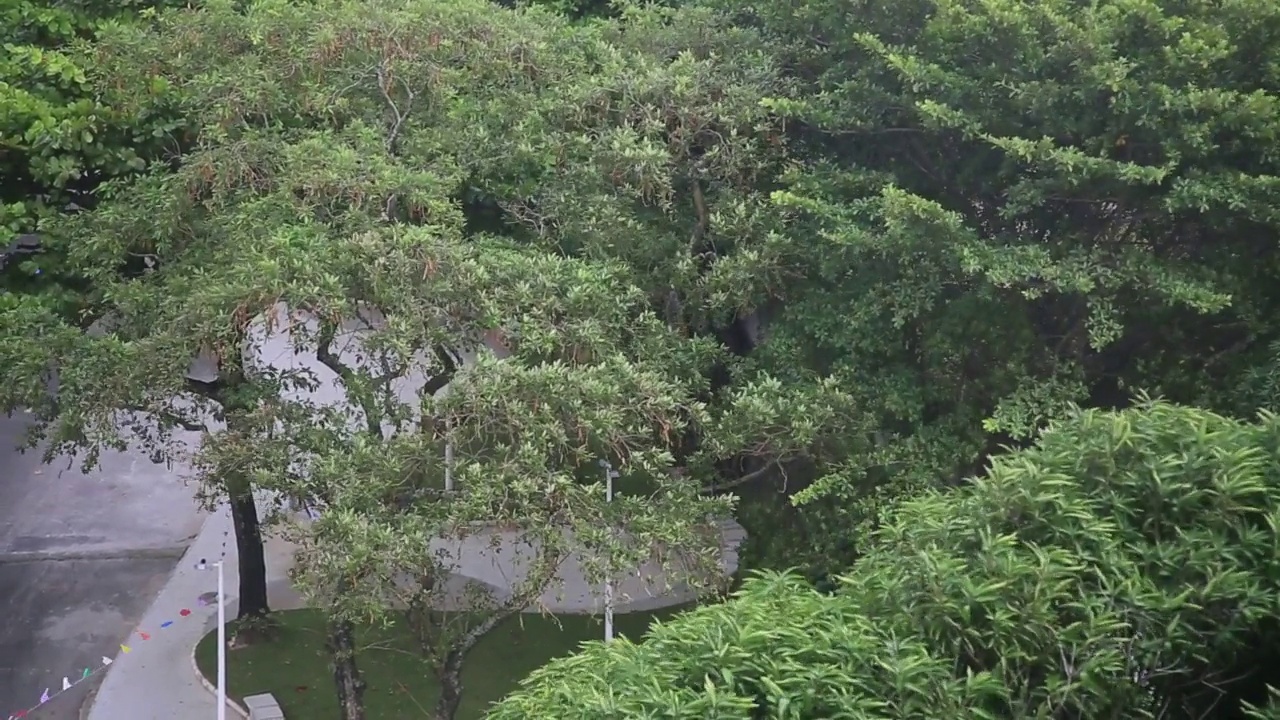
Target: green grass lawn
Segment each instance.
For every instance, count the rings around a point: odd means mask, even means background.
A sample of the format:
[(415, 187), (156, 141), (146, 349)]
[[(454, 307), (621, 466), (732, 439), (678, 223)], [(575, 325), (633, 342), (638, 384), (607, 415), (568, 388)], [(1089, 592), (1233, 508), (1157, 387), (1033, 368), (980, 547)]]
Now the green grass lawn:
[[(324, 621), (321, 614), (310, 609), (274, 613), (279, 626), (278, 635), (271, 641), (228, 652), (228, 694), (236, 699), (266, 691), (274, 695), (289, 720), (338, 720), (340, 716), (324, 646)], [(521, 679), (551, 659), (572, 653), (584, 641), (603, 638), (601, 618), (581, 615), (554, 616), (522, 615), (504, 622), (479, 641), (468, 657), (463, 671), (464, 697), (457, 720), (480, 719), (489, 705), (515, 689)], [(429, 670), (414, 654), (412, 642), (394, 627), (358, 629), (358, 662), (367, 686), (365, 697), (369, 720), (396, 720), (428, 716), (439, 690)], [(688, 607), (662, 609), (654, 613), (631, 613), (615, 616), (615, 632), (637, 640), (653, 620), (669, 617)], [(212, 681), (216, 676), (216, 633), (210, 633), (197, 645), (196, 656), (200, 669)]]

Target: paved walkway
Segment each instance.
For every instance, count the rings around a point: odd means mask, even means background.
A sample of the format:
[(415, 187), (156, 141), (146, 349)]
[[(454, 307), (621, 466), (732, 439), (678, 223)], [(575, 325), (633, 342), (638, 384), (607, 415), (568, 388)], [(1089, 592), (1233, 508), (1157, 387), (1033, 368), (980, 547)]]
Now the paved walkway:
[[(131, 651), (116, 654), (88, 712), (86, 720), (195, 720), (215, 717), (216, 699), (202, 684), (192, 665), (193, 648), (202, 637), (216, 626), (216, 604), (206, 604), (216, 596), (217, 571), (195, 569), (202, 557), (211, 563), (225, 557), (224, 583), (227, 594), (233, 596), (239, 584), (229, 510), (224, 505), (208, 516), (201, 531), (138, 626), (124, 643)], [(291, 548), (278, 538), (267, 540), (268, 598), (274, 610), (300, 607), (300, 598), (281, 578), (286, 576), (291, 562)], [(227, 618), (235, 617), (235, 599), (229, 599)], [(244, 717), (232, 706), (228, 707), (228, 718)], [(200, 597), (206, 594), (204, 605)]]
[[(225, 559), (225, 592), (233, 596), (238, 586), (234, 539), (228, 509), (224, 505), (208, 516), (200, 533), (137, 628), (113, 659), (85, 720), (194, 720), (215, 716), (216, 699), (204, 685), (192, 664), (193, 647), (216, 626), (216, 571), (195, 569), (201, 558), (211, 563)], [(498, 595), (522, 576), (520, 555), (510, 538), (491, 536), (495, 533), (481, 532), (459, 543), (438, 543), (446, 556), (451, 555), (461, 572), (450, 580), (458, 593), (482, 587)], [(595, 613), (601, 611), (600, 586), (586, 584), (576, 562), (566, 562), (554, 587), (543, 596), (541, 607), (530, 608), (527, 612)], [(268, 600), (274, 611), (303, 607), (302, 599), (287, 581), (294, 548), (280, 537), (268, 536), (265, 541), (268, 576)], [(641, 578), (643, 571), (635, 577), (621, 578), (616, 587), (616, 611), (620, 613), (673, 605), (693, 598), (688, 588), (655, 587)], [(737, 568), (737, 547), (745, 534), (736, 522), (726, 521), (720, 526), (726, 540), (725, 571), (732, 574)], [(228, 598), (227, 618), (234, 618), (236, 606), (234, 598)], [(237, 707), (229, 703), (228, 718), (244, 718)], [(505, 545), (503, 553), (492, 552), (494, 541)]]

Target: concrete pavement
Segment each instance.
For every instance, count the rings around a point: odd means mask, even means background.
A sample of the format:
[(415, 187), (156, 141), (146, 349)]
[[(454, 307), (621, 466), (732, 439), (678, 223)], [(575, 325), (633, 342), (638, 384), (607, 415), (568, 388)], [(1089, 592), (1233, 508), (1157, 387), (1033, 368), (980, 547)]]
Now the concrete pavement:
[[(88, 713), (87, 720), (182, 720), (215, 716), (216, 699), (203, 685), (192, 664), (193, 649), (204, 635), (216, 628), (216, 604), (200, 604), (201, 597), (216, 599), (217, 571), (195, 569), (201, 558), (211, 563), (224, 561), (224, 587), (228, 598), (227, 617), (234, 620), (236, 607), (234, 599), (238, 585), (235, 548), (229, 513), (225, 505), (210, 514), (202, 529), (132, 634), (129, 653), (117, 652)], [(274, 610), (300, 607), (301, 601), (285, 579), (292, 564), (292, 548), (280, 539), (269, 536), (266, 546), (269, 577), (268, 599)], [(235, 705), (229, 703), (228, 718), (244, 717)], [(148, 639), (142, 641), (140, 633), (147, 633)]]
[[(14, 449), (22, 440), (28, 421), (23, 415), (0, 416), (0, 614), (0, 719), (24, 709), (30, 720), (78, 720), (81, 701), (94, 684), (94, 678), (58, 695), (64, 676), (76, 681), (85, 668), (99, 668), (102, 655), (111, 655), (163, 585), (174, 564), (199, 529), (202, 517), (189, 488), (169, 470), (137, 455), (104, 452), (99, 470), (87, 475), (80, 472), (78, 460), (45, 466), (37, 453), (18, 454)], [(46, 688), (53, 698), (34, 710)]]

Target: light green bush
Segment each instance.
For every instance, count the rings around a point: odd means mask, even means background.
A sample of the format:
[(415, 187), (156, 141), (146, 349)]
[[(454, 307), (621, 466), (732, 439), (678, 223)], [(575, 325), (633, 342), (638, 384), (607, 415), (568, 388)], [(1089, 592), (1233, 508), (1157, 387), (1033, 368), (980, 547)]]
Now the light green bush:
[(1276, 638), (1274, 624), (1280, 592), (1280, 449), (1280, 423), (1269, 415), (1250, 425), (1191, 408), (1151, 403), (1125, 412), (1074, 411), (1027, 450), (1001, 456), (985, 476), (958, 490), (915, 498), (875, 535), (874, 548), (848, 572), (837, 595), (822, 595), (792, 576), (771, 575), (754, 579), (732, 601), (687, 614), (655, 630), (643, 644), (594, 644), (537, 672), (489, 717), (625, 718), (1198, 718), (1211, 707), (1239, 709), (1243, 700), (1266, 706), (1261, 661)]

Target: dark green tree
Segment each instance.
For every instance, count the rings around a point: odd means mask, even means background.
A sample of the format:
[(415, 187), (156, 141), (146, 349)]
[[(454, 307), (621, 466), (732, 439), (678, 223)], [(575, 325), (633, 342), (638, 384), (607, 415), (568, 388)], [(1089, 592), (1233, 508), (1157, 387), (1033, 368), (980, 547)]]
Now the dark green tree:
[[(739, 462), (717, 464), (723, 485), (745, 476), (765, 482), (737, 486), (747, 497), (796, 493), (797, 512), (766, 501), (760, 520), (798, 528), (775, 546), (777, 564), (809, 560), (819, 573), (847, 564), (860, 532), (900, 496), (961, 481), (1003, 443), (1024, 443), (1070, 404), (1122, 408), (1138, 390), (1247, 417), (1268, 399), (1262, 394), (1277, 332), (1276, 136), (1280, 126), (1275, 34), (1280, 7), (1254, 0), (1220, 3), (938, 2), (805, 3), (712, 3), (675, 10), (636, 10), (593, 31), (649, 57), (614, 73), (624, 83), (572, 90), (478, 120), (467, 140), (480, 187), (528, 239), (577, 253), (618, 257), (634, 266), (673, 325), (721, 342), (729, 354), (710, 402), (727, 423), (746, 402), (770, 404), (779, 423), (770, 445), (745, 432)], [(684, 73), (680, 85), (653, 80)], [(817, 549), (809, 558), (797, 557), (797, 546)], [(512, 156), (526, 169), (510, 174)]]

